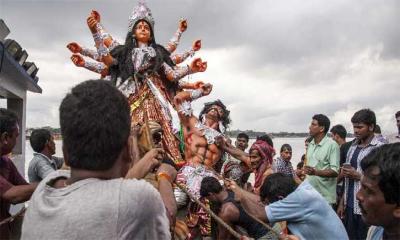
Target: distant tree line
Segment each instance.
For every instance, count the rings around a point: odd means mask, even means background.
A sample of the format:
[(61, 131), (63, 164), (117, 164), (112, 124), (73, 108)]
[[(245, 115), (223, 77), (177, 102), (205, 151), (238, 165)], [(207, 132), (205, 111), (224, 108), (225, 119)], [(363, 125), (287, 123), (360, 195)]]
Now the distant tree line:
[[(250, 138), (256, 138), (259, 136), (267, 134), (272, 137), (281, 138), (307, 138), (309, 135), (309, 133), (305, 132), (298, 133), (292, 132), (287, 132), (269, 133), (260, 131), (246, 130), (238, 130), (240, 129), (236, 130), (227, 131), (227, 135), (230, 137), (235, 138), (238, 134), (242, 132), (246, 133), (249, 137)], [(347, 137), (353, 138), (355, 136), (351, 133), (349, 133), (348, 132)], [(328, 136), (330, 136), (330, 133), (328, 133)]]
[[(235, 138), (238, 134), (242, 132), (246, 133), (249, 137), (253, 139), (263, 135), (267, 134), (272, 137), (281, 138), (305, 138), (309, 136), (309, 133), (303, 132), (304, 133), (287, 132), (269, 133), (261, 131), (246, 130), (242, 130), (236, 129), (238, 130), (231, 130), (226, 132), (226, 134), (230, 137)], [(60, 136), (61, 136), (61, 132), (60, 128), (55, 128), (48, 126), (44, 126), (46, 127), (40, 127), (46, 129), (47, 129), (55, 135)], [(40, 129), (38, 128), (27, 128), (26, 133), (27, 136), (29, 137), (31, 133), (34, 129)], [(352, 133), (348, 133), (346, 137), (354, 137)]]

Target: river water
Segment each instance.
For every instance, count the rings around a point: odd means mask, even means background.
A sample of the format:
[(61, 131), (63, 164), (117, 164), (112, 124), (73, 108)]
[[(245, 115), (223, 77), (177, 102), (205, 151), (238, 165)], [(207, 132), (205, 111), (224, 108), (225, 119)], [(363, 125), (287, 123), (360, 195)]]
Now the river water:
[[(277, 155), (275, 156), (279, 156), (279, 151), (281, 146), (286, 143), (291, 145), (293, 153), (292, 160), (291, 160), (294, 168), (296, 168), (297, 163), (300, 162), (301, 158), (305, 151), (304, 144), (304, 138), (274, 138), (273, 140), (275, 151), (276, 149)], [(30, 145), (29, 140), (26, 141), (25, 162), (25, 176), (27, 176), (27, 171), (29, 164), (29, 163), (33, 157), (33, 150)], [(56, 145), (56, 156), (62, 156), (62, 142), (61, 140), (57, 140), (55, 141)], [(249, 144), (250, 148), (251, 144), (256, 140), (254, 139), (250, 139)], [(233, 144), (235, 140), (236, 139), (231, 138)]]

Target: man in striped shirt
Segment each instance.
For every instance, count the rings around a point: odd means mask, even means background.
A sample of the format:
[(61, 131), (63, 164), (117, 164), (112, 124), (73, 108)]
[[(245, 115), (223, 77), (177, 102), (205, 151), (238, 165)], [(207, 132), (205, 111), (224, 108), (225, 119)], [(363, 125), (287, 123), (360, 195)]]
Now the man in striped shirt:
[(374, 131), (376, 124), (376, 120), (375, 113), (369, 109), (363, 109), (356, 112), (353, 116), (351, 120), (356, 138), (353, 142), (347, 154), (346, 160), (341, 170), (345, 180), (344, 193), (337, 210), (339, 217), (343, 218), (345, 227), (350, 239), (365, 239), (368, 231), (368, 226), (363, 221), (361, 217), (361, 211), (355, 194), (360, 190), (360, 181), (362, 174), (362, 170), (359, 163), (374, 149), (384, 144), (375, 136)]

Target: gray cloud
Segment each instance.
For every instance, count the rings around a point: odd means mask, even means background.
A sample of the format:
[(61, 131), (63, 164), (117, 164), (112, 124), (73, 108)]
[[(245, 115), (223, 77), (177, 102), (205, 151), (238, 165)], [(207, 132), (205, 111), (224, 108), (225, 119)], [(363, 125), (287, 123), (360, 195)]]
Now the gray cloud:
[[(190, 28), (184, 33), (178, 52), (189, 48), (193, 39), (202, 38), (203, 50), (197, 55), (209, 61), (209, 68), (205, 74), (197, 74), (193, 79), (203, 79), (215, 84), (212, 95), (195, 103), (196, 110), (200, 110), (202, 103), (220, 97), (232, 110), (233, 128), (279, 131), (303, 131), (307, 129), (311, 115), (320, 112), (325, 113), (338, 121), (350, 117), (355, 107), (370, 107), (379, 113), (386, 131), (395, 131), (390, 113), (400, 107), (398, 97), (400, 66), (400, 32), (396, 23), (400, 21), (400, 2), (395, 0), (379, 1), (374, 0), (298, 1), (294, 0), (278, 1), (201, 1), (189, 0), (159, 1), (153, 0), (148, 3), (156, 20), (156, 38), (159, 43), (166, 43), (176, 29), (179, 17), (187, 17)], [(97, 77), (96, 75), (74, 67), (68, 59), (70, 54), (64, 46), (72, 40), (92, 47), (93, 41), (85, 23), (88, 13), (94, 8), (102, 14), (102, 21), (111, 34), (119, 40), (125, 39), (127, 20), (135, 1), (22, 1), (1, 0), (0, 5), (0, 14), (12, 31), (10, 38), (16, 39), (30, 54), (30, 59), (38, 63), (40, 84), (44, 90), (43, 95), (29, 94), (27, 125), (37, 126), (46, 125), (58, 125), (57, 109), (62, 98), (73, 85), (85, 79)]]

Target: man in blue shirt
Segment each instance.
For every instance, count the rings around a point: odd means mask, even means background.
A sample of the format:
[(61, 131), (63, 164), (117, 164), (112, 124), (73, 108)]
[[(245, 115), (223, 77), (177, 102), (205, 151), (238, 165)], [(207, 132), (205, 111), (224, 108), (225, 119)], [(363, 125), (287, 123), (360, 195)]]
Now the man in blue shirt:
[(246, 211), (263, 221), (271, 223), (282, 221), (287, 221), (288, 227), (291, 232), (302, 239), (349, 239), (342, 223), (327, 201), (313, 188), (307, 179), (297, 187), (292, 177), (286, 176), (280, 173), (275, 173), (266, 178), (260, 190), (260, 196), (247, 192), (239, 188), (232, 183), (229, 188), (235, 192), (237, 200), (241, 202)]
[(356, 196), (360, 206), (362, 215), (362, 219), (367, 224), (372, 225), (368, 233), (367, 240), (396, 239), (400, 239), (400, 143), (394, 143), (381, 146), (375, 149), (361, 161), (361, 166), (363, 173), (360, 183), (361, 187)]

